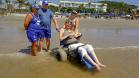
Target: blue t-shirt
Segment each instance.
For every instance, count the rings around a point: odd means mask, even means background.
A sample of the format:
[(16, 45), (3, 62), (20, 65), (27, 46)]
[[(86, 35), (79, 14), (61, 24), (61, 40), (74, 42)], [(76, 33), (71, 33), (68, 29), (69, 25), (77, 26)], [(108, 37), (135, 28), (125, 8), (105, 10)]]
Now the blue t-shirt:
[(53, 12), (49, 9), (47, 9), (47, 10), (42, 8), (38, 10), (38, 12), (41, 22), (41, 29), (44, 29), (52, 31), (51, 30), (51, 23), (53, 16)]

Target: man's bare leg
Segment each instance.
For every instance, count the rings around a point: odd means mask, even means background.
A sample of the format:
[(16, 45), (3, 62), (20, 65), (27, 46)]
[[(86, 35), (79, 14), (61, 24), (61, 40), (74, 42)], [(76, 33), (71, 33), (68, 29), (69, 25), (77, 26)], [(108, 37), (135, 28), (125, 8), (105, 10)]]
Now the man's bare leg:
[(46, 48), (48, 52), (50, 49), (50, 39), (46, 38)]
[(44, 39), (40, 39), (39, 44), (39, 51), (41, 52), (43, 47), (43, 43)]

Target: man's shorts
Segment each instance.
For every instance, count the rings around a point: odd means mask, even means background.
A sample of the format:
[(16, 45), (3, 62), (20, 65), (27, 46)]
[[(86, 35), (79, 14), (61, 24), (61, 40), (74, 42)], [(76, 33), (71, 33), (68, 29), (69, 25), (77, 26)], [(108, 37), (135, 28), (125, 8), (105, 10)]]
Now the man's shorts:
[(46, 38), (50, 39), (51, 37), (51, 30), (46, 29), (42, 29), (42, 31), (44, 34), (45, 38)]
[(27, 30), (26, 34), (27, 33), (28, 40), (31, 42), (36, 42), (40, 39), (44, 38), (44, 33), (40, 30), (34, 31), (36, 30)]

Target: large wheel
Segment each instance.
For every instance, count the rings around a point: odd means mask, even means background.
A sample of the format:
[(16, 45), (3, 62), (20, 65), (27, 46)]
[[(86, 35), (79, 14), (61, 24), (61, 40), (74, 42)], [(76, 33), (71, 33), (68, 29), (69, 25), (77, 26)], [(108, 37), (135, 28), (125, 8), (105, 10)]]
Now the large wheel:
[(59, 47), (58, 52), (56, 56), (58, 60), (63, 61), (67, 61), (67, 55), (65, 50), (61, 48), (60, 49)]

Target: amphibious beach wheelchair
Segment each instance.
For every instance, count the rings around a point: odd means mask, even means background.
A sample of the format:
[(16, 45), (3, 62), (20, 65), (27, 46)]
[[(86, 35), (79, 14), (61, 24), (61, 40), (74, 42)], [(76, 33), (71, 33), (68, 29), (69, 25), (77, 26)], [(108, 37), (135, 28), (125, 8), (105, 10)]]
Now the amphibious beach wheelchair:
[[(86, 66), (89, 70), (94, 68), (94, 65), (89, 62), (86, 58), (82, 57), (83, 56), (79, 53), (77, 51), (78, 47), (76, 50), (69, 51), (69, 48), (68, 47), (60, 46), (58, 47), (54, 49), (53, 48), (53, 52), (55, 52), (55, 57), (56, 55), (57, 60), (63, 61), (67, 61), (68, 58), (75, 58), (77, 62), (78, 60), (78, 63), (81, 63), (86, 65)], [(92, 55), (88, 53), (88, 54), (92, 59), (94, 58), (90, 56)], [(83, 44), (82, 46), (84, 46)]]

